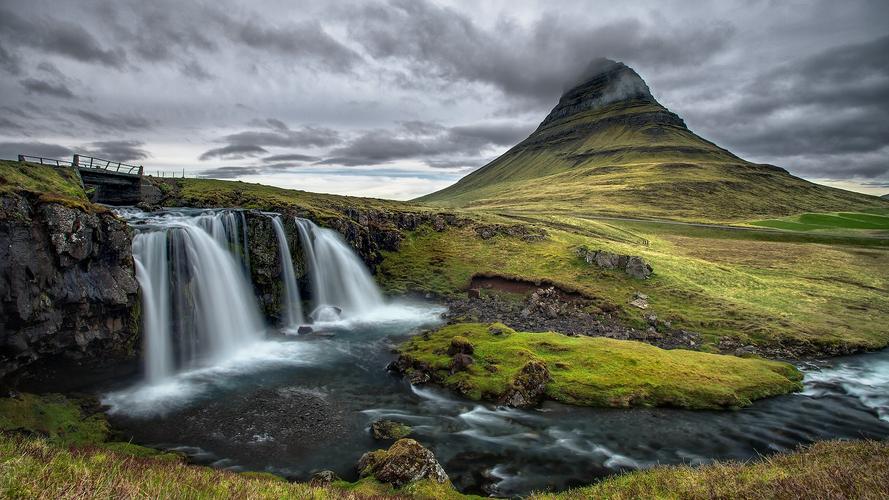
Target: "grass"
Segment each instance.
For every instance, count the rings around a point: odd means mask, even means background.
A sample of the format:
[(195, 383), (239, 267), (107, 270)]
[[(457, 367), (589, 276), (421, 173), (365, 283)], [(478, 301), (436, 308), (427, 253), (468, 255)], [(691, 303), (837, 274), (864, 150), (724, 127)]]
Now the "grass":
[(717, 498), (750, 499), (850, 498), (863, 499), (881, 499), (889, 497), (889, 442), (869, 441), (825, 441), (791, 452), (773, 455), (754, 462), (718, 462), (700, 467), (678, 466), (663, 466), (609, 478), (597, 484), (555, 494), (538, 494), (530, 496), (533, 500), (610, 499), (656, 498), (661, 499), (708, 499)]
[(872, 213), (839, 212), (837, 213), (806, 213), (784, 218), (753, 221), (750, 225), (792, 231), (815, 232), (838, 232), (850, 234), (861, 233), (882, 236), (889, 236), (889, 215), (884, 215)]
[[(544, 363), (552, 378), (546, 387), (546, 397), (572, 405), (616, 407), (645, 406), (666, 406), (696, 409), (736, 408), (749, 405), (753, 400), (799, 390), (801, 375), (792, 365), (779, 362), (682, 350), (665, 350), (640, 342), (588, 337), (570, 337), (555, 333), (536, 333), (516, 332), (502, 325), (467, 323), (446, 326), (428, 335), (415, 336), (398, 349), (402, 355), (431, 367), (437, 380), (472, 399), (498, 400), (510, 387), (524, 365), (532, 361)], [(455, 338), (472, 343), (474, 363), (466, 370), (451, 374), (448, 347)]]
[(37, 196), (40, 202), (57, 202), (73, 208), (90, 209), (94, 208), (87, 198), (78, 174), (75, 169), (68, 167), (59, 167), (5, 160), (0, 160), (0, 196), (7, 193), (28, 194)]
[(21, 394), (16, 397), (0, 399), (0, 432), (14, 432), (45, 437), (50, 442), (67, 445), (82, 444), (95, 444), (104, 442), (109, 436), (110, 432), (107, 421), (100, 415), (85, 416), (77, 403), (61, 395), (55, 394), (40, 396), (29, 394)]
[[(510, 276), (535, 281), (547, 279), (621, 309), (628, 320), (643, 325), (643, 313), (654, 312), (677, 327), (701, 333), (711, 345), (726, 336), (762, 346), (794, 345), (825, 353), (881, 348), (889, 344), (889, 275), (874, 270), (889, 268), (889, 249), (879, 245), (859, 246), (860, 239), (794, 233), (741, 231), (650, 222), (598, 221), (569, 216), (537, 215), (526, 219), (545, 228), (550, 235), (545, 241), (529, 242), (503, 235), (482, 241), (471, 228), (453, 228), (441, 233), (422, 228), (407, 235), (398, 252), (387, 252), (376, 277), (389, 292), (430, 292), (444, 296), (462, 294), (475, 274)], [(586, 264), (573, 253), (581, 245), (622, 254), (640, 255), (655, 268), (653, 277), (642, 282), (617, 271), (607, 271)], [(650, 295), (651, 309), (644, 312), (627, 305), (636, 290)]]

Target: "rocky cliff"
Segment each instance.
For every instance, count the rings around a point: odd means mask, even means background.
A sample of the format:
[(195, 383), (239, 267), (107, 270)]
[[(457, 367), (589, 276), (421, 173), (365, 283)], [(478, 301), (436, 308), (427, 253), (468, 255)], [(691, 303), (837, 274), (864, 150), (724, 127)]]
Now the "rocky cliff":
[(130, 357), (136, 349), (140, 322), (138, 289), (131, 252), (131, 231), (125, 223), (109, 212), (74, 206), (59, 202), (46, 202), (28, 194), (7, 193), (0, 196), (0, 379), (39, 361), (57, 359), (84, 365)]

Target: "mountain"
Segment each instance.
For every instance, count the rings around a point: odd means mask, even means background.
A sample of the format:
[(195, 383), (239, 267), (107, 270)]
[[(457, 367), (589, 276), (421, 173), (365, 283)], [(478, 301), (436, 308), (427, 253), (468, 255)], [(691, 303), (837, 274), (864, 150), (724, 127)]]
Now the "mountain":
[(881, 198), (889, 200), (889, 193), (882, 195)]
[(879, 198), (823, 186), (793, 176), (780, 167), (750, 163), (690, 131), (683, 120), (656, 101), (641, 76), (623, 63), (602, 59), (592, 62), (581, 83), (564, 93), (556, 106), (530, 136), (493, 161), (448, 187), (415, 200), (440, 206), (517, 211), (538, 211), (669, 218), (683, 220), (736, 221), (806, 212), (889, 208), (889, 204)]

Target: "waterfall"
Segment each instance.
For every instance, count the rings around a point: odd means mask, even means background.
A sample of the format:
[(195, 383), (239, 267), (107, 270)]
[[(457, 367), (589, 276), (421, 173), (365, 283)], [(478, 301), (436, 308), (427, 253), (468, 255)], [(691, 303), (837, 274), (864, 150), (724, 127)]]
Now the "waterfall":
[(338, 233), (332, 230), (319, 227), (310, 221), (303, 219), (296, 219), (302, 247), (310, 279), (316, 312), (321, 311), (326, 307), (340, 308), (344, 316), (353, 316), (371, 311), (384, 305), (382, 295), (365, 265)]
[(145, 224), (136, 224), (137, 233), (132, 244), (139, 282), (142, 288), (146, 375), (151, 382), (173, 374), (176, 369), (198, 365), (202, 362), (229, 356), (263, 336), (263, 322), (244, 266), (247, 245), (242, 214), (230, 210), (192, 215), (177, 213), (144, 218)]
[(285, 290), (283, 307), (286, 325), (292, 327), (303, 323), (304, 319), (301, 304), (301, 300), (296, 280), (296, 276), (293, 265), (292, 258), (281, 217), (276, 215), (271, 218), (276, 235), (281, 263), (282, 271), (282, 278)]

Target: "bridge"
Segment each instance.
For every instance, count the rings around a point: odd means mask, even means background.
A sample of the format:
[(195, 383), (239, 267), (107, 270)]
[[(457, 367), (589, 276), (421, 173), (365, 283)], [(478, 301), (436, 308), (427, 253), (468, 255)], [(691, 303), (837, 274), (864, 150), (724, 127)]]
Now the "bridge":
[(133, 205), (142, 200), (143, 179), (144, 167), (84, 155), (74, 154), (71, 161), (66, 160), (25, 155), (18, 155), (18, 161), (61, 167), (75, 168), (79, 174), (85, 189), (93, 202), (115, 205)]

